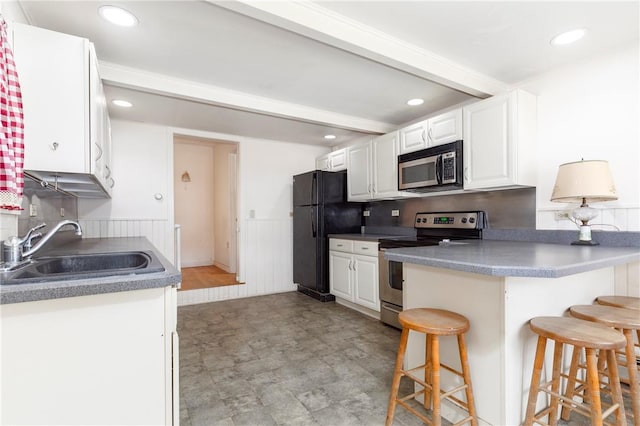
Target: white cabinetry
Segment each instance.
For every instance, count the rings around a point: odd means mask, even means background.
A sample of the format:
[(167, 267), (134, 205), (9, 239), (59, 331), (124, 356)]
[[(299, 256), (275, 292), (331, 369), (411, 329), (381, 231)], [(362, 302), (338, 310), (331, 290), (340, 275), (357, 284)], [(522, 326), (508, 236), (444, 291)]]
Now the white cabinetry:
[(464, 120), (464, 143), (463, 147), (464, 167), (464, 189), (485, 189), (518, 186), (536, 186), (535, 155), (536, 127), (536, 100), (535, 95), (519, 90), (510, 93), (493, 97), (470, 105), (463, 108)]
[(341, 171), (347, 169), (347, 150), (344, 148), (332, 152), (316, 159), (316, 169), (326, 171)]
[(411, 152), (437, 145), (463, 139), (463, 124), (462, 109), (457, 109), (439, 115), (409, 126), (399, 130), (400, 140), (400, 154)]
[(378, 271), (378, 242), (357, 241), (338, 239), (330, 239), (330, 250), (329, 254), (330, 268), (330, 292), (335, 296), (379, 312), (380, 308), (379, 304)]
[[(98, 75), (95, 54), (87, 39), (51, 31), (36, 27), (14, 23), (12, 27), (14, 56), (22, 90), (25, 132), (25, 170), (56, 172), (60, 174), (60, 186), (64, 189), (65, 173), (87, 175), (100, 186), (99, 191), (108, 194), (109, 182), (107, 177), (109, 165), (105, 161), (109, 143), (108, 118), (101, 81)], [(87, 192), (94, 192), (88, 185)], [(77, 195), (83, 195), (81, 190)]]
[(379, 199), (390, 199), (416, 195), (398, 191), (397, 186), (397, 177), (398, 135), (397, 131), (374, 138), (371, 142), (349, 148), (349, 160), (347, 172), (348, 190), (348, 201), (365, 201)]
[(178, 350), (176, 328), (176, 289), (171, 287), (159, 288), (2, 305), (1, 313), (2, 325), (1, 356), (2, 384), (0, 424), (172, 424), (178, 415), (177, 394)]

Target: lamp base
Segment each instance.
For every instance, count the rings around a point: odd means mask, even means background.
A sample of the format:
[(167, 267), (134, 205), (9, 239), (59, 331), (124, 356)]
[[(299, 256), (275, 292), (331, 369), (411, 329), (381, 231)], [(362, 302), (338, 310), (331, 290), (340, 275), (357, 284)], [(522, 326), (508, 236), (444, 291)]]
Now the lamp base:
[(571, 245), (591, 246), (595, 246), (599, 245), (599, 243), (595, 241), (591, 240), (586, 241), (580, 240), (578, 240), (573, 242), (572, 241)]

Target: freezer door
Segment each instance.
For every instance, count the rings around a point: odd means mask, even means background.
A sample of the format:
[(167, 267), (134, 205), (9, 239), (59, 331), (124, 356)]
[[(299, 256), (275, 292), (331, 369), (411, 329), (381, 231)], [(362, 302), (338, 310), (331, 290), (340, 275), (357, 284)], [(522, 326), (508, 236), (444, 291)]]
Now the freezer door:
[(318, 233), (318, 206), (294, 206), (293, 227), (293, 278), (295, 283), (314, 290), (318, 290), (322, 257), (318, 251), (319, 243), (322, 237)]
[(318, 203), (318, 171), (312, 171), (306, 173), (297, 175), (293, 177), (293, 206), (306, 206), (316, 204)]

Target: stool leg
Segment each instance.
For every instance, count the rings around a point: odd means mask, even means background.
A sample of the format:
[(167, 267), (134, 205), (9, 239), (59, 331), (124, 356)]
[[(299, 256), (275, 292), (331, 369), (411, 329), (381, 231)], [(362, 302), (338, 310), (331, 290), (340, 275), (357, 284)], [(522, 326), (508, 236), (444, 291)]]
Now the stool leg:
[(562, 361), (563, 344), (559, 342), (554, 342), (554, 351), (553, 364), (552, 377), (550, 405), (549, 420), (548, 418), (549, 426), (557, 426), (559, 399), (557, 395), (559, 396), (561, 367)]
[(534, 421), (538, 390), (540, 382), (541, 372), (545, 356), (546, 342), (546, 338), (539, 335), (532, 374), (531, 385), (530, 385), (528, 401), (524, 426), (532, 426)]
[(432, 386), (432, 399), (433, 403), (432, 410), (432, 426), (441, 426), (441, 406), (440, 383), (440, 368), (439, 345), (439, 337), (436, 335), (432, 335), (431, 342)]
[(617, 357), (615, 349), (607, 351), (607, 367), (609, 383), (612, 395), (612, 401), (615, 405), (617, 403), (619, 407), (616, 413), (616, 426), (625, 426), (627, 425), (623, 398), (622, 397), (619, 374), (618, 373)]
[(589, 348), (585, 348), (586, 355), (587, 375), (587, 388), (589, 392), (590, 402), (591, 426), (603, 426), (602, 416), (601, 401), (599, 379), (599, 374), (597, 368), (597, 363), (595, 349)]
[(403, 376), (402, 370), (404, 355), (406, 349), (409, 331), (407, 328), (403, 328), (401, 335), (394, 372), (389, 400), (388, 408), (385, 425), (388, 426), (392, 425), (394, 416), (401, 377)]
[[(431, 353), (432, 339), (432, 335), (426, 333), (425, 358), (425, 372), (424, 381), (432, 387), (432, 381), (431, 377), (432, 373), (432, 362)], [(432, 406), (432, 395), (431, 388), (428, 386), (424, 388), (424, 403), (423, 405), (425, 409), (430, 410)]]
[(459, 334), (457, 337), (460, 358), (464, 382), (467, 386), (465, 390), (467, 403), (467, 409), (471, 418), (471, 426), (477, 426), (478, 423), (475, 408), (475, 403), (473, 395), (469, 365), (468, 360), (466, 343), (464, 338), (464, 334)]
[(634, 346), (634, 338), (630, 329), (624, 329), (623, 332), (627, 341), (625, 349), (626, 366), (629, 378), (630, 393), (631, 397), (631, 402), (634, 421), (634, 426), (640, 426), (640, 386), (638, 376), (638, 367), (636, 361)]
[[(573, 401), (574, 396), (579, 394), (579, 392), (576, 392), (576, 386), (577, 376), (579, 365), (581, 353), (582, 352), (581, 347), (573, 346), (572, 358), (565, 392), (565, 397), (569, 398)], [(566, 421), (568, 421), (572, 410), (569, 406), (563, 405), (561, 413), (561, 418)]]

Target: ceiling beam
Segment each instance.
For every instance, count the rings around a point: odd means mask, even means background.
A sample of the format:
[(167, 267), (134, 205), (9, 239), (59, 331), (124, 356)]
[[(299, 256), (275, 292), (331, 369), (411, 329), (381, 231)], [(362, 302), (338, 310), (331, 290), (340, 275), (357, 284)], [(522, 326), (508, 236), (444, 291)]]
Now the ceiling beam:
[(317, 124), (354, 131), (372, 134), (384, 134), (396, 129), (397, 125), (337, 113), (292, 103), (275, 100), (246, 93), (172, 77), (103, 61), (99, 61), (101, 79), (109, 85), (176, 98), (234, 109), (299, 121)]
[(426, 50), (327, 9), (311, 1), (278, 1), (264, 2), (252, 0), (221, 1), (217, 0), (205, 0), (210, 3), (296, 33), (369, 59), (388, 66), (443, 85), (477, 97), (484, 98), (508, 90), (508, 85), (492, 78), (460, 65), (430, 51)]

